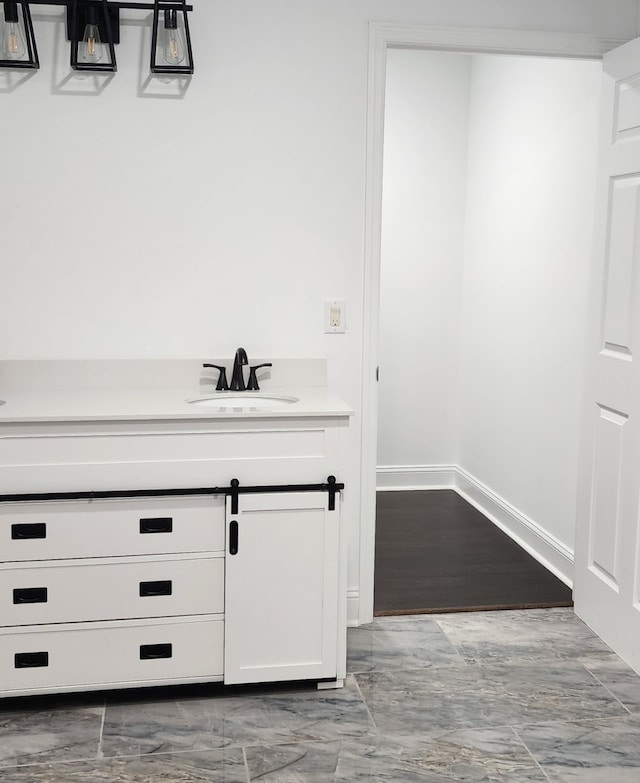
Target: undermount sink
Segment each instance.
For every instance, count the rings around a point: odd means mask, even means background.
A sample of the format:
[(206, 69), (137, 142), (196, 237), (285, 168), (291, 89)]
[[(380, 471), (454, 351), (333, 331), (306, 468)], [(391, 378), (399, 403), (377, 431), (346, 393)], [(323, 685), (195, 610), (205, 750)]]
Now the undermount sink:
[(269, 410), (297, 402), (299, 398), (291, 396), (244, 393), (231, 393), (221, 392), (214, 395), (186, 400), (190, 404), (198, 405), (221, 410), (230, 409), (235, 410)]

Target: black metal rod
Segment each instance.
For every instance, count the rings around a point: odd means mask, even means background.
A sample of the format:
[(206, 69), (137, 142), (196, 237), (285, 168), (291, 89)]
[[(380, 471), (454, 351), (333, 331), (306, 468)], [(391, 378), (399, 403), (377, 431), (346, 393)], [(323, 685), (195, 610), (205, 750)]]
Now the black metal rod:
[[(154, 2), (127, 2), (127, 0), (108, 0), (109, 5), (120, 9), (135, 10), (154, 10)], [(73, 0), (29, 0), (29, 5), (42, 5), (69, 6)], [(193, 11), (193, 5), (184, 6), (177, 0), (168, 0), (162, 5), (170, 8), (173, 6), (184, 9), (188, 11)], [(83, 4), (97, 5), (101, 5), (101, 0), (83, 0)]]
[(28, 5), (22, 4), (25, 32), (27, 40), (27, 44), (29, 60), (35, 69), (39, 69), (39, 59), (37, 50), (34, 30), (31, 16)]
[(152, 489), (74, 492), (26, 493), (0, 495), (0, 503), (58, 500), (87, 500), (121, 498), (156, 497), (187, 495), (206, 495), (225, 494), (226, 490), (217, 488), (185, 488), (183, 489)]
[(85, 500), (111, 499), (120, 498), (165, 497), (207, 495), (231, 495), (260, 493), (322, 491), (329, 492), (338, 491), (344, 489), (344, 483), (331, 482), (327, 483), (253, 486), (244, 486), (232, 483), (227, 487), (156, 489), (121, 490), (66, 492), (34, 493), (4, 494), (0, 495), (0, 503), (7, 503), (41, 501)]
[(114, 42), (114, 35), (112, 30), (109, 9), (109, 4), (107, 0), (103, 0), (102, 5), (104, 22), (107, 35), (107, 44), (109, 51), (110, 63), (113, 66), (108, 69), (112, 71), (117, 71), (117, 63)]

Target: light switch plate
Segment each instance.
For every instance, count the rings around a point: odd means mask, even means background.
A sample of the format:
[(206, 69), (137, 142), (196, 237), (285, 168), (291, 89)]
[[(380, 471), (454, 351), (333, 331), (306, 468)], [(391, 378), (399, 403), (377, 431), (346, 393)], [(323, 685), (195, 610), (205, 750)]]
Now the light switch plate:
[(324, 315), (325, 333), (346, 333), (346, 304), (345, 300), (332, 299), (325, 301)]

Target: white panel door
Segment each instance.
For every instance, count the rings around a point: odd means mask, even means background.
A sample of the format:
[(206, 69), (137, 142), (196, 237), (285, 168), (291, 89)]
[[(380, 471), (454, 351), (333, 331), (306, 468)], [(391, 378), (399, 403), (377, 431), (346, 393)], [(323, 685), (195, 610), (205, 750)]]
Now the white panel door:
[(227, 535), (225, 621), (225, 684), (287, 680), (336, 678), (337, 668), (339, 606), (339, 495), (334, 512), (328, 510), (328, 494), (323, 492), (292, 492), (286, 493), (240, 494), (237, 514), (231, 515), (231, 497), (227, 498)]
[(604, 78), (596, 232), (591, 284), (589, 339), (580, 467), (574, 595), (576, 612), (623, 658), (640, 673), (640, 600), (639, 561), (640, 435), (640, 38), (607, 54), (603, 60)]

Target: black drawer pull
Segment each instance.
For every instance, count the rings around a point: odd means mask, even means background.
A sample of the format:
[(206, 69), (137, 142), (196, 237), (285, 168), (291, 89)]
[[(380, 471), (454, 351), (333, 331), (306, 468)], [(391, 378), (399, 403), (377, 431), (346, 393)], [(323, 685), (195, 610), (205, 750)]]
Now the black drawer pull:
[(16, 653), (14, 659), (14, 665), (16, 669), (25, 668), (30, 668), (47, 667), (49, 664), (49, 653), (45, 651), (41, 652)]
[(48, 588), (44, 587), (40, 587), (36, 588), (29, 588), (13, 589), (13, 604), (25, 604), (46, 603), (48, 599)]
[(167, 659), (172, 657), (172, 643), (165, 643), (167, 644), (162, 644), (140, 645), (140, 660)]
[(147, 534), (160, 533), (171, 533), (173, 528), (173, 519), (170, 517), (161, 517), (157, 518), (148, 518), (140, 519), (140, 533), (142, 534), (149, 533)]
[(46, 539), (46, 523), (19, 523), (11, 525), (11, 536), (13, 540), (30, 539)]
[(158, 581), (139, 582), (139, 593), (140, 597), (167, 596), (172, 595), (172, 580), (162, 580)]
[(238, 553), (239, 541), (239, 527), (237, 521), (234, 520), (230, 522), (229, 529), (229, 555), (235, 555)]

